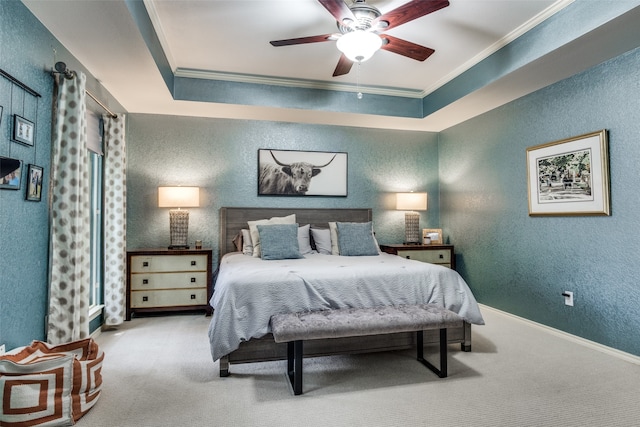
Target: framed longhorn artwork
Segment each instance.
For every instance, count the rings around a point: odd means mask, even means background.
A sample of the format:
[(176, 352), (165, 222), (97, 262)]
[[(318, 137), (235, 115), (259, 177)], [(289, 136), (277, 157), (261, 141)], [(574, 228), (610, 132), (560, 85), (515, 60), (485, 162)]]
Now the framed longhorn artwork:
[(347, 153), (339, 152), (298, 151), (290, 150), (258, 149), (258, 196), (320, 196), (347, 197)]

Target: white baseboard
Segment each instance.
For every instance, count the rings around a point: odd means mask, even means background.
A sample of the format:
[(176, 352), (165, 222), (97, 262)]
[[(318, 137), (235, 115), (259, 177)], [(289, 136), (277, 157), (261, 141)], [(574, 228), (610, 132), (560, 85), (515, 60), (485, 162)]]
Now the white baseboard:
[(593, 341), (544, 325), (522, 317), (488, 306), (483, 304), (479, 304), (483, 310), (490, 310), (500, 314), (520, 321), (530, 326), (535, 327), (553, 335), (560, 337), (581, 345), (585, 346), (637, 365), (640, 365), (640, 357)]

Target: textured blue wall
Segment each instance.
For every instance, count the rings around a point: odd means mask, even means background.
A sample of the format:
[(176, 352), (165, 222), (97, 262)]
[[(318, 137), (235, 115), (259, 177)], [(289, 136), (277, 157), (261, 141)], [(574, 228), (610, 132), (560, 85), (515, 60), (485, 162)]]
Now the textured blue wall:
[[(637, 194), (640, 123), (640, 48), (565, 80), (440, 133), (441, 223), (459, 251), (458, 267), (481, 302), (506, 311), (633, 354), (640, 355), (639, 264), (640, 198)], [(612, 217), (528, 217), (526, 148), (594, 131), (609, 129)], [(565, 290), (574, 291), (575, 307), (565, 306), (561, 293)]]
[[(0, 284), (0, 344), (6, 344), (8, 349), (27, 344), (36, 339), (41, 340), (45, 338), (45, 317), (47, 312), (48, 284), (49, 189), (51, 150), (51, 130), (53, 79), (50, 72), (56, 61), (65, 61), (69, 68), (87, 73), (87, 88), (115, 111), (121, 111), (121, 107), (45, 28), (19, 0), (0, 0), (0, 67), (42, 95), (37, 101), (4, 78), (0, 76), (0, 105), (4, 107), (0, 127), (0, 156), (16, 158), (23, 161), (22, 184), (20, 191), (0, 190)], [(36, 123), (35, 143), (33, 147), (25, 146), (11, 141), (12, 114), (18, 114)], [(44, 168), (44, 180), (41, 202), (25, 201), (27, 166), (30, 162)], [(100, 108), (89, 102), (88, 109)]]
[[(48, 227), (48, 183), (50, 172), (50, 158), (52, 79), (42, 66), (45, 62), (50, 63), (53, 59), (52, 48), (55, 44), (50, 35), (20, 2), (2, 1), (0, 5), (0, 67), (29, 86), (42, 95), (37, 102), (37, 110), (31, 107), (35, 99), (0, 76), (0, 103), (4, 108), (0, 130), (0, 155), (23, 160), (22, 183), (20, 191), (0, 190), (0, 283), (0, 343), (5, 343), (9, 349), (44, 337), (44, 320), (47, 303)], [(31, 148), (11, 141), (12, 114), (22, 115), (36, 123), (35, 144)], [(41, 202), (25, 201), (27, 166), (29, 162), (44, 167), (44, 182)], [(24, 113), (22, 105), (24, 99), (26, 107)]]
[[(374, 224), (380, 243), (402, 242), (404, 234), (404, 213), (394, 210), (395, 192), (413, 190), (428, 191), (428, 211), (422, 213), (421, 226), (437, 227), (439, 223), (437, 133), (378, 130), (317, 125), (129, 114), (127, 134), (128, 176), (127, 240), (128, 248), (163, 247), (169, 244), (168, 210), (157, 208), (157, 187), (161, 185), (196, 185), (201, 187), (201, 207), (190, 209), (189, 241), (200, 239), (217, 252), (219, 233), (219, 207), (228, 206), (310, 207), (371, 207), (374, 211)], [(257, 197), (257, 153), (260, 148), (348, 152), (348, 197)]]

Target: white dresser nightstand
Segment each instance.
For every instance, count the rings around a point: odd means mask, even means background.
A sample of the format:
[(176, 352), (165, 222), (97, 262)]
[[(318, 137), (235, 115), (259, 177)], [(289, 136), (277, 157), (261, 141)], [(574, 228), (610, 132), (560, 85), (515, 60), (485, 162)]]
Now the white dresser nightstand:
[(442, 244), (417, 245), (393, 244), (391, 245), (380, 245), (380, 249), (384, 252), (423, 262), (441, 265), (455, 270), (455, 265), (454, 246)]
[(209, 304), (211, 293), (212, 269), (212, 249), (199, 249), (173, 250), (172, 249), (144, 249), (127, 251), (127, 293), (126, 320), (130, 320), (133, 313), (198, 310), (204, 310), (207, 315), (211, 315), (212, 309)]

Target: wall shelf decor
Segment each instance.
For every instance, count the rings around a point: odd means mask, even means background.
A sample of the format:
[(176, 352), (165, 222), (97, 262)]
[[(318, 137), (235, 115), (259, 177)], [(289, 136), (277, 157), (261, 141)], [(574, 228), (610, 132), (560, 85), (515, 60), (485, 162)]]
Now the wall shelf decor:
[(22, 160), (4, 157), (0, 157), (0, 189), (20, 190), (22, 171)]
[[(4, 70), (0, 69), (0, 75), (12, 83), (11, 103), (8, 114), (13, 116), (11, 138), (12, 141), (29, 146), (35, 146), (36, 142), (36, 121), (38, 114), (38, 100), (41, 96), (38, 92)], [(14, 104), (13, 87), (19, 87), (24, 93), (22, 98), (21, 107), (14, 108)], [(25, 113), (26, 98), (27, 94), (35, 98), (35, 102), (31, 103), (31, 107), (27, 108), (30, 114)], [(19, 114), (14, 113), (17, 108)], [(0, 122), (1, 116), (2, 111), (0, 111)]]
[(35, 127), (34, 123), (16, 114), (14, 114), (12, 138), (13, 141), (18, 142), (25, 145), (32, 146), (34, 145), (35, 137)]
[(26, 190), (26, 200), (31, 201), (40, 201), (42, 194), (43, 172), (43, 168), (39, 166), (33, 164), (29, 164), (28, 168)]
[(41, 95), (37, 92), (16, 78), (12, 76), (12, 75), (1, 69), (0, 70), (0, 76), (4, 77), (30, 94), (35, 97), (41, 97)]

